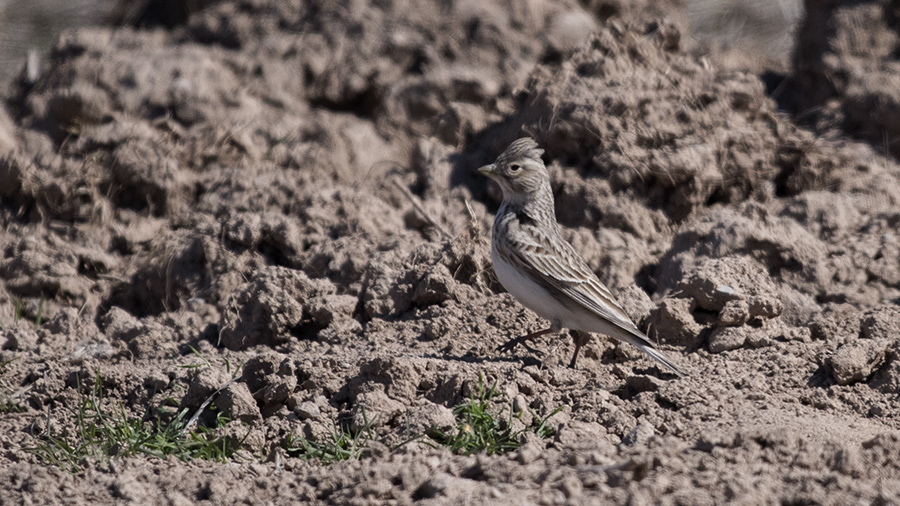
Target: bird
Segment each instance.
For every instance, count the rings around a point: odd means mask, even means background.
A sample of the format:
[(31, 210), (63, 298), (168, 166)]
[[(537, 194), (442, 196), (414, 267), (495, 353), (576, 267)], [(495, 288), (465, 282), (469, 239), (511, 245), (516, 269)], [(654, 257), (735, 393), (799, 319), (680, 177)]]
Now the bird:
[(635, 346), (678, 376), (685, 376), (684, 372), (649, 339), (631, 320), (611, 293), (571, 245), (562, 237), (555, 213), (555, 202), (551, 187), (549, 173), (541, 157), (544, 152), (532, 138), (524, 137), (512, 142), (494, 163), (480, 167), (478, 172), (498, 183), (502, 191), (503, 199), (494, 219), (491, 241), (491, 261), (498, 280), (508, 292), (524, 306), (550, 322), (549, 328), (513, 339), (497, 348), (500, 353), (511, 351), (519, 344), (536, 353), (526, 342), (544, 334), (569, 329), (576, 347), (569, 366), (575, 368), (579, 352), (592, 333), (604, 334)]

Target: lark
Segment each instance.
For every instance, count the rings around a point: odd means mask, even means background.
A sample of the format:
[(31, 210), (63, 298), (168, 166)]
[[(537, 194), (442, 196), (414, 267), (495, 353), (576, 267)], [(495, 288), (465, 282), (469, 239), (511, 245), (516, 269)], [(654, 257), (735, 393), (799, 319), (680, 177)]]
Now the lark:
[(520, 344), (535, 352), (526, 341), (548, 333), (570, 329), (575, 348), (569, 367), (575, 368), (579, 352), (593, 332), (603, 334), (634, 345), (678, 376), (685, 375), (630, 319), (612, 295), (571, 245), (562, 237), (556, 220), (554, 202), (548, 171), (541, 158), (543, 151), (532, 138), (522, 138), (513, 142), (492, 164), (481, 167), (479, 172), (497, 182), (502, 189), (503, 201), (496, 215), (492, 231), (492, 265), (501, 284), (524, 306), (550, 322), (550, 328), (513, 339), (497, 349), (502, 352), (510, 351)]

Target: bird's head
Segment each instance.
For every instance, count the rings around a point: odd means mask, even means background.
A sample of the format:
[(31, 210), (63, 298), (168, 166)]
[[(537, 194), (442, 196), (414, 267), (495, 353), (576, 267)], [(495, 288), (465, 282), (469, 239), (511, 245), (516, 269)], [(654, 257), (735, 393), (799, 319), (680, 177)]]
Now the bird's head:
[(518, 201), (525, 200), (537, 194), (549, 185), (549, 174), (540, 156), (544, 152), (532, 138), (522, 138), (513, 142), (492, 164), (486, 165), (478, 169), (480, 173), (496, 181), (501, 187), (505, 201)]

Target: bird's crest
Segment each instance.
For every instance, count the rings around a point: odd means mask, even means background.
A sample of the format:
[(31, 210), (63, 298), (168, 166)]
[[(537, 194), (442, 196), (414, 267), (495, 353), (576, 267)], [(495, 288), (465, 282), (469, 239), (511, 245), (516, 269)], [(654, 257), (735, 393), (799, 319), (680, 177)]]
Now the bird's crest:
[(523, 157), (533, 158), (539, 160), (541, 156), (544, 152), (532, 138), (526, 137), (513, 141), (498, 158), (496, 164), (501, 165), (506, 162)]

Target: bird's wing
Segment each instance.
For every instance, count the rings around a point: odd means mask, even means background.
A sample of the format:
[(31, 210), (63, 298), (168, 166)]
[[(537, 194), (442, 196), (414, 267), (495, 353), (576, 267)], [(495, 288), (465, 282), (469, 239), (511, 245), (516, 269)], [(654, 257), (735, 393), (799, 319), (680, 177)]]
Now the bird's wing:
[(679, 376), (685, 375), (651, 340), (638, 329), (616, 301), (609, 290), (605, 287), (568, 242), (562, 239), (556, 230), (548, 230), (516, 220), (508, 224), (507, 232), (497, 242), (498, 253), (509, 263), (528, 275), (564, 305), (579, 305), (620, 329), (621, 333), (612, 337), (628, 342), (641, 350)]
[(543, 287), (565, 304), (569, 301), (580, 305), (632, 335), (646, 345), (655, 348), (654, 344), (637, 328), (615, 299), (610, 291), (600, 281), (570, 244), (564, 240), (554, 231), (546, 231), (538, 227), (518, 222), (509, 225), (517, 230), (511, 230), (499, 244), (499, 252), (506, 261), (527, 273)]

